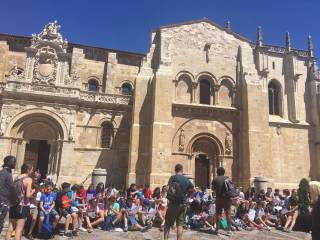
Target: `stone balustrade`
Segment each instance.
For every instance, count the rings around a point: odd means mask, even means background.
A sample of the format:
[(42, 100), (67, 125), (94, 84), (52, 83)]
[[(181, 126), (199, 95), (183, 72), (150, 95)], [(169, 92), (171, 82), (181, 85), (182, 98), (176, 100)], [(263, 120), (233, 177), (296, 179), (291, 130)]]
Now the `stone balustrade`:
[(41, 85), (32, 83), (16, 81), (10, 81), (10, 80), (5, 83), (0, 83), (0, 92), (17, 93), (25, 93), (29, 95), (44, 95), (57, 97), (61, 97), (71, 99), (76, 99), (80, 101), (107, 104), (114, 104), (131, 105), (131, 96), (111, 94), (95, 93), (96, 92), (83, 91), (77, 88), (71, 87), (67, 87), (51, 85)]

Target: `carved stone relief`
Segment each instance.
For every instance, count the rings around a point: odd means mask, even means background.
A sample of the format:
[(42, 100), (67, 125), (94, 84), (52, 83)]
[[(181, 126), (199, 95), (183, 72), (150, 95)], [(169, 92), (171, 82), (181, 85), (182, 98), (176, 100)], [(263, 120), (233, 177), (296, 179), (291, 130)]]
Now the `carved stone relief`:
[(225, 143), (225, 153), (228, 155), (232, 154), (233, 149), (232, 146), (232, 137), (230, 133), (228, 132), (226, 132)]
[(68, 64), (69, 55), (66, 51), (67, 45), (68, 47), (68, 42), (61, 37), (63, 36), (59, 33), (60, 27), (55, 20), (54, 22), (47, 24), (44, 28), (41, 33), (32, 35), (31, 46), (26, 48), (27, 56), (26, 71), (26, 75), (27, 81), (32, 81), (33, 83), (45, 85), (66, 85), (66, 83), (72, 83), (68, 80), (70, 79), (69, 72), (69, 62)]
[(180, 131), (179, 139), (179, 143), (178, 150), (181, 152), (183, 152), (185, 147), (185, 136), (184, 131), (182, 128)]

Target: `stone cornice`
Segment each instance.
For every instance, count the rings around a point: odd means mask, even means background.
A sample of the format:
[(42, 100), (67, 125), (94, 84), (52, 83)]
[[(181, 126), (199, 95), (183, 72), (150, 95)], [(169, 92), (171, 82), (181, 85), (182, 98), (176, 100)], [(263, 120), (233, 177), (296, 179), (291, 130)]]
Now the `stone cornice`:
[(132, 96), (130, 96), (111, 94), (106, 94), (83, 91), (77, 88), (59, 86), (34, 84), (25, 82), (13, 81), (9, 81), (6, 83), (0, 83), (0, 93), (3, 98), (21, 99), (26, 100), (31, 100), (49, 102), (58, 102), (60, 101), (71, 105), (88, 106), (103, 107), (122, 106), (131, 109)]
[[(286, 54), (288, 53), (286, 48), (281, 46), (274, 45), (270, 45), (266, 44), (262, 46), (256, 46), (255, 49), (264, 52), (271, 53), (282, 54), (280, 55)], [(299, 49), (296, 49), (292, 48), (290, 52), (291, 52), (295, 54), (300, 57), (306, 58), (310, 58), (315, 59), (314, 57), (309, 56), (309, 55), (308, 51)]]
[(310, 129), (308, 128), (312, 127), (309, 123), (305, 122), (301, 122), (295, 123), (288, 121), (290, 120), (280, 119), (280, 116), (279, 119), (275, 120), (276, 119), (270, 119), (269, 117), (269, 126), (276, 127), (294, 128), (305, 129)]
[(232, 115), (234, 116), (239, 114), (239, 110), (237, 108), (231, 107), (227, 107), (216, 105), (193, 104), (175, 103), (175, 101), (172, 105), (173, 111), (178, 112), (182, 112), (187, 114), (196, 115), (205, 115), (207, 116), (212, 115), (217, 113), (227, 115)]

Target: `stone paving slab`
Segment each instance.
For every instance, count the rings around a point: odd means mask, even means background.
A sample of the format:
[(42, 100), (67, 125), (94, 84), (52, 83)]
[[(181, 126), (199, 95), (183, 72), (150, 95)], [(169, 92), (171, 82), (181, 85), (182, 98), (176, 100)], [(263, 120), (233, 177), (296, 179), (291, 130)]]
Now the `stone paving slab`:
[[(250, 231), (233, 232), (233, 236), (230, 237), (222, 234), (218, 236), (205, 232), (195, 231), (190, 230), (184, 231), (183, 240), (224, 240), (228, 239), (233, 240), (243, 239), (248, 240), (311, 240), (311, 235), (301, 232), (285, 233), (274, 229), (269, 232), (267, 231), (260, 231), (256, 230)], [(144, 233), (138, 232), (107, 232), (99, 230), (96, 230), (92, 233), (80, 233), (78, 237), (72, 238), (75, 240), (140, 240), (163, 240), (163, 232), (160, 232), (158, 228), (154, 228), (149, 231)], [(176, 232), (172, 230), (170, 233), (170, 240), (176, 239)], [(64, 240), (68, 238), (66, 238), (59, 236), (55, 236), (55, 240)]]

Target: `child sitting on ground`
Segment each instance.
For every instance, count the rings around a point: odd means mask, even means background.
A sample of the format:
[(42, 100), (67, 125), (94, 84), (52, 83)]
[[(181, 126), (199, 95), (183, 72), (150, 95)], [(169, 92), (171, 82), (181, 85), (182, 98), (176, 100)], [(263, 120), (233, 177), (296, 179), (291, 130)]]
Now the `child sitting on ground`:
[(101, 214), (101, 211), (95, 199), (90, 199), (88, 205), (87, 203), (85, 218), (88, 230), (88, 233), (92, 233), (93, 231), (93, 227), (96, 226), (97, 226), (104, 222), (104, 216), (105, 215)]
[[(62, 192), (60, 198), (60, 213), (65, 219), (66, 217), (65, 223), (64, 236), (67, 237), (72, 237), (72, 235), (77, 236), (76, 225), (78, 219), (77, 213), (73, 212), (72, 209), (72, 195), (70, 189), (70, 184), (65, 182), (61, 185), (62, 189)], [(73, 228), (72, 232), (69, 231), (69, 227), (71, 223)]]

